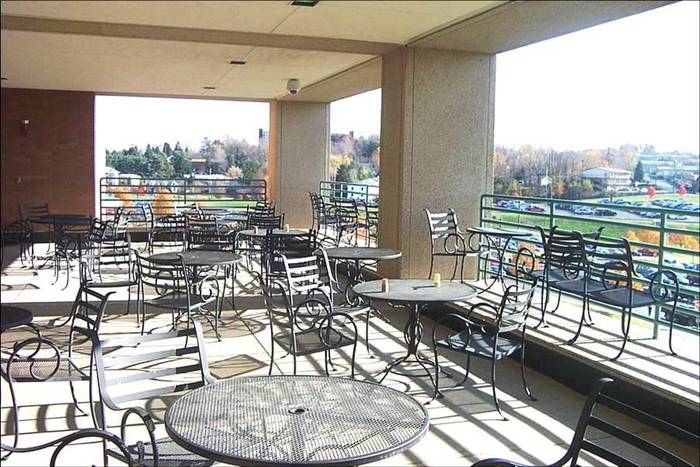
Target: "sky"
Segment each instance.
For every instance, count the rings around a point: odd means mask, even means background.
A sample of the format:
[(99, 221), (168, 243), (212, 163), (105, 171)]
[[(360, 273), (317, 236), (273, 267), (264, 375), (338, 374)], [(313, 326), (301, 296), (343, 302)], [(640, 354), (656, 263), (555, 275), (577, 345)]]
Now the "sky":
[(221, 139), (226, 135), (258, 144), (258, 128), (269, 129), (269, 107), (268, 103), (234, 101), (175, 98), (156, 98), (113, 96), (98, 96), (96, 102), (96, 129), (98, 144), (101, 148), (114, 149), (122, 149), (134, 145), (144, 148), (148, 144), (161, 146), (166, 141), (173, 145), (179, 140), (183, 148), (198, 149), (205, 135), (212, 140)]
[(497, 55), (495, 127), (495, 144), (510, 146), (529, 144), (561, 150), (616, 147), (625, 143), (654, 145), (657, 151), (682, 150), (697, 154), (699, 150), (699, 116), (700, 2), (688, 1), (659, 8), (637, 15)]
[[(685, 1), (497, 55), (495, 127), (496, 145), (515, 146), (526, 144), (558, 150), (617, 147), (623, 144), (653, 144), (658, 151), (700, 152), (700, 1)], [(97, 99), (96, 119), (98, 148), (121, 149), (132, 145), (159, 144), (178, 141), (197, 149), (205, 135), (214, 140), (226, 135), (256, 143), (258, 128), (269, 129), (269, 109), (266, 103), (102, 96)], [(331, 103), (331, 133), (380, 134), (381, 93), (379, 89)]]

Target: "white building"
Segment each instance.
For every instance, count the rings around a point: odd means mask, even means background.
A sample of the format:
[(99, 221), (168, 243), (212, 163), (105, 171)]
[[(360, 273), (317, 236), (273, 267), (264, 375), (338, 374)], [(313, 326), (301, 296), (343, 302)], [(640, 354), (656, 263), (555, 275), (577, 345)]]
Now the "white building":
[(625, 189), (630, 187), (632, 183), (632, 172), (621, 169), (606, 167), (597, 167), (583, 171), (582, 178), (590, 180), (596, 190), (605, 191), (617, 191), (621, 189)]

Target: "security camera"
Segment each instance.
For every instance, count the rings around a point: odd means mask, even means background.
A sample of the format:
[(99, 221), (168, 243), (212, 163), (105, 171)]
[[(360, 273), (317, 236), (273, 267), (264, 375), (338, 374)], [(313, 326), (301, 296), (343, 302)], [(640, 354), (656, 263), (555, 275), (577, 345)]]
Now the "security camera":
[(298, 79), (289, 79), (287, 82), (287, 89), (290, 95), (297, 95), (300, 89), (300, 83)]

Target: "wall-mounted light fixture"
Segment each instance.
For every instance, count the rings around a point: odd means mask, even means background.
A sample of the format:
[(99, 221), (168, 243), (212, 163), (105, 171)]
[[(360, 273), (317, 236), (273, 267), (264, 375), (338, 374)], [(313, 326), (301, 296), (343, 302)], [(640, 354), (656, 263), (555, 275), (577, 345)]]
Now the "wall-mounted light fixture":
[(21, 133), (26, 135), (28, 133), (28, 129), (30, 121), (27, 119), (22, 119), (20, 125), (20, 129)]

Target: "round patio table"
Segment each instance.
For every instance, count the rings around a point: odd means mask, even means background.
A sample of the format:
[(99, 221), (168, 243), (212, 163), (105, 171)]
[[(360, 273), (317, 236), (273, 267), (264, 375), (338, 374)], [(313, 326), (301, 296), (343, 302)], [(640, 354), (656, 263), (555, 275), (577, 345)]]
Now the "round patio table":
[[(288, 231), (284, 229), (271, 229), (271, 231), (274, 235), (289, 236), (299, 236), (308, 234), (310, 232), (308, 230), (296, 229), (291, 229)], [(239, 231), (239, 235), (244, 236), (250, 237), (261, 238), (266, 237), (269, 230), (260, 227), (256, 233), (253, 229), (247, 229)]]
[(237, 264), (243, 260), (242, 256), (231, 251), (215, 250), (189, 250), (182, 252), (170, 252), (160, 253), (149, 256), (149, 260), (156, 261), (170, 261), (177, 260), (179, 256), (183, 257), (186, 265), (196, 267), (210, 267)]
[[(500, 282), (505, 290), (504, 271), (504, 260), (508, 245), (513, 238), (523, 238), (531, 236), (530, 232), (519, 230), (512, 230), (496, 228), (482, 227), (475, 226), (467, 229), (467, 232), (480, 235), (487, 237), (489, 245), (493, 245), (497, 253), (498, 267), (493, 282), (479, 292), (482, 293), (490, 289), (496, 282)], [(500, 243), (495, 240), (502, 240)], [(490, 261), (488, 257), (485, 260)]]
[(363, 247), (337, 247), (324, 249), (329, 260), (342, 260), (354, 262), (354, 268), (348, 268), (349, 281), (344, 291), (345, 299), (348, 304), (356, 301), (349, 295), (352, 290), (352, 285), (363, 281), (363, 277), (361, 263), (363, 261), (371, 261), (376, 262), (384, 260), (390, 260), (399, 258), (402, 254), (400, 250), (385, 248)]
[(354, 292), (359, 296), (370, 301), (378, 301), (385, 302), (405, 308), (408, 314), (408, 319), (404, 329), (404, 340), (407, 345), (406, 354), (389, 363), (383, 373), (380, 383), (391, 373), (407, 376), (416, 376), (415, 374), (396, 370), (397, 365), (416, 363), (425, 371), (425, 375), (418, 376), (428, 376), (434, 384), (431, 372), (425, 366), (435, 364), (419, 354), (418, 349), (423, 333), (423, 326), (420, 320), (420, 316), (422, 309), (431, 304), (446, 303), (471, 299), (477, 294), (477, 290), (470, 285), (459, 282), (442, 282), (440, 286), (435, 286), (431, 280), (415, 279), (388, 279), (389, 288), (387, 292), (381, 292), (381, 280), (360, 283), (353, 286)]
[(251, 376), (224, 380), (195, 389), (181, 397), (168, 408), (165, 417), (166, 431), (175, 442), (189, 451), (216, 461), (238, 465), (322, 465), (326, 466), (357, 465), (390, 457), (411, 447), (425, 435), (429, 426), (429, 416), (423, 405), (410, 396), (391, 388), (368, 382), (336, 377), (312, 376)]

